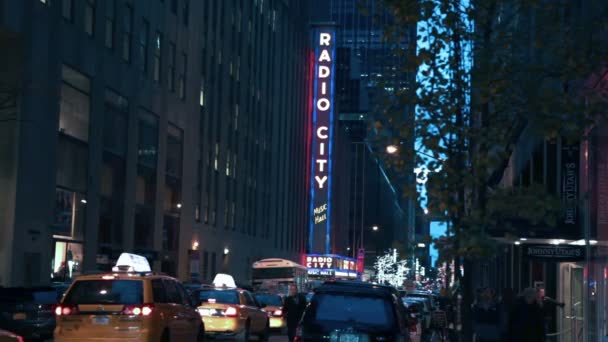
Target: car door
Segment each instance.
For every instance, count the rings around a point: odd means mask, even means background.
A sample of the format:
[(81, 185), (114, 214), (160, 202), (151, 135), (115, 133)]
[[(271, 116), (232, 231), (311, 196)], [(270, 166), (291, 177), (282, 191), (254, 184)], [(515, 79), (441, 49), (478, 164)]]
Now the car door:
[(183, 298), (179, 291), (178, 285), (176, 281), (172, 279), (163, 279), (163, 283), (166, 289), (167, 303), (168, 301), (167, 312), (167, 318), (172, 340), (182, 341), (187, 339), (188, 325), (187, 318), (183, 314)]
[(251, 331), (257, 333), (262, 332), (265, 327), (266, 320), (265, 319), (267, 316), (266, 312), (262, 311), (253, 297), (248, 291), (243, 291), (243, 295), (245, 300), (245, 306), (248, 312), (248, 317), (250, 318), (251, 326)]
[(188, 292), (182, 284), (176, 283), (178, 289), (181, 295), (182, 299), (182, 303), (181, 316), (185, 319), (187, 340), (195, 341), (198, 334), (199, 328), (202, 323), (202, 320), (199, 313), (196, 311), (196, 307), (190, 297)]

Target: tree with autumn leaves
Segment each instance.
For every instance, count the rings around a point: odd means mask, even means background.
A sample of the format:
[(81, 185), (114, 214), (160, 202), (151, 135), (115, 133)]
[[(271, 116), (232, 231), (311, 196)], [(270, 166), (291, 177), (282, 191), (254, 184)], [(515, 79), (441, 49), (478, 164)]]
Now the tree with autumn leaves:
[[(415, 149), (400, 148), (398, 156), (387, 156), (386, 161), (395, 173), (412, 173), (412, 164), (418, 169), (418, 182), (404, 192), (410, 196), (416, 196), (432, 215), (450, 222), (449, 236), (440, 240), (440, 257), (445, 260), (463, 260), (466, 274), (467, 265), (475, 260), (490, 257), (496, 252), (495, 232), (499, 230), (508, 238), (524, 223), (533, 226), (554, 226), (559, 216), (560, 201), (541, 184), (508, 188), (501, 186), (501, 180), (519, 139), (524, 134), (541, 140), (577, 143), (585, 139), (590, 128), (605, 118), (608, 102), (597, 82), (605, 77), (608, 54), (608, 3), (601, 0), (381, 0), (376, 4), (395, 19), (385, 29), (385, 40), (395, 46), (394, 52), (402, 62), (393, 72), (417, 75), (415, 85), (389, 89), (378, 112), (377, 130), (384, 133), (383, 143), (413, 142)], [(417, 27), (416, 47), (404, 48), (400, 45), (412, 24)], [(471, 302), (472, 288), (466, 277), (456, 274), (464, 289), (465, 307)], [(416, 108), (410, 116), (404, 108)]]

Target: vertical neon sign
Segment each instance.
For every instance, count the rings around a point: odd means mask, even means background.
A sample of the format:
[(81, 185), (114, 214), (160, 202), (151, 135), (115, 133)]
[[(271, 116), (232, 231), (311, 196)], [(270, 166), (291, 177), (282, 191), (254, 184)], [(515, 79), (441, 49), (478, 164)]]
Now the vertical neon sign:
[(313, 90), (312, 117), (311, 162), (311, 187), (310, 220), (308, 251), (312, 253), (331, 253), (331, 200), (332, 178), (332, 161), (334, 130), (334, 103), (333, 98), (335, 84), (334, 80), (335, 70), (334, 64), (335, 56), (335, 27), (331, 25), (318, 25), (313, 28), (314, 59)]

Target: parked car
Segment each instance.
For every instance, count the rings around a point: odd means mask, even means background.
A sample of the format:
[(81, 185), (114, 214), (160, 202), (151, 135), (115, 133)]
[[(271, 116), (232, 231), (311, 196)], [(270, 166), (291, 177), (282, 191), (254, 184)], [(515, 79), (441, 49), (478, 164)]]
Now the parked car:
[(417, 319), (421, 322), (422, 327), (425, 331), (431, 327), (431, 313), (430, 306), (427, 300), (423, 298), (409, 297), (411, 298), (405, 297), (403, 300), (405, 305), (408, 309), (410, 313), (415, 315)]
[(360, 340), (383, 341), (410, 341), (410, 319), (397, 291), (392, 287), (353, 281), (330, 281), (315, 289), (315, 293), (303, 316), (297, 331), (297, 341), (306, 342), (319, 341), (328, 340)]
[(417, 298), (423, 298), (428, 300), (430, 305), (430, 310), (435, 310), (438, 305), (437, 304), (437, 299), (438, 297), (434, 294), (430, 292), (422, 291), (409, 291), (411, 292), (407, 292), (406, 297)]
[(26, 288), (14, 287), (12, 288), (0, 288), (0, 329), (5, 329), (23, 337), (25, 339), (51, 339), (53, 335), (53, 331), (55, 327), (55, 320), (54, 311), (57, 304), (61, 298), (62, 292), (59, 291), (52, 287), (42, 287)]

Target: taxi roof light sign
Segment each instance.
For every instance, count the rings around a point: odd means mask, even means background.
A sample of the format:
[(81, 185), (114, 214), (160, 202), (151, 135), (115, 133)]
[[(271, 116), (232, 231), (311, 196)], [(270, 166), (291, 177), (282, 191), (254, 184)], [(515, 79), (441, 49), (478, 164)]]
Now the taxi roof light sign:
[(237, 287), (233, 277), (230, 275), (221, 273), (217, 273), (213, 281), (213, 285), (217, 287), (226, 287), (235, 288)]
[(146, 258), (142, 256), (134, 254), (128, 253), (122, 253), (117, 260), (116, 265), (112, 268), (113, 272), (140, 272), (142, 273), (151, 272), (151, 268)]

